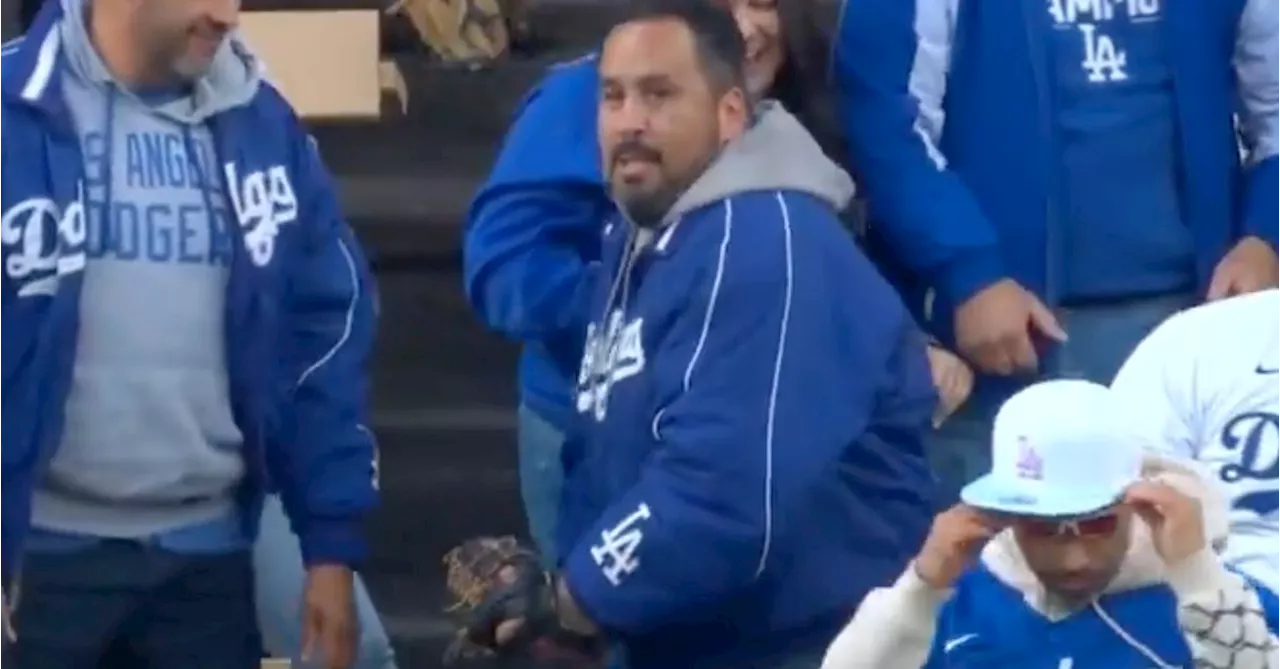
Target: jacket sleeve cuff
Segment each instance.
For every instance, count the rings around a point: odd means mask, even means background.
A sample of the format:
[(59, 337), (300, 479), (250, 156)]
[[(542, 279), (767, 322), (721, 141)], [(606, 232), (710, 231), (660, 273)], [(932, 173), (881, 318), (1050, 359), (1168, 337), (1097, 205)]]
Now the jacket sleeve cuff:
[(928, 661), (936, 632), (938, 612), (953, 590), (936, 590), (920, 579), (913, 562), (891, 587), (874, 589), (866, 596), (851, 620), (829, 646), (822, 665), (824, 669), (911, 669), (934, 665)]
[(973, 251), (957, 258), (947, 265), (936, 281), (937, 287), (951, 306), (957, 307), (982, 290), (1002, 279), (1006, 276), (998, 250), (994, 248)]
[(1208, 546), (1166, 569), (1166, 581), (1180, 602), (1207, 596), (1212, 600), (1224, 586), (1224, 582), (1231, 575)]
[(360, 521), (356, 519), (311, 519), (300, 541), (303, 560), (306, 566), (326, 564), (336, 564), (354, 567), (363, 562), (367, 555), (367, 547)]
[(1243, 234), (1259, 237), (1268, 243), (1273, 249), (1277, 248), (1280, 235), (1280, 212), (1277, 207), (1278, 186), (1277, 182), (1280, 177), (1280, 158), (1272, 156), (1249, 168), (1244, 209)]
[(904, 611), (909, 615), (922, 616), (929, 620), (933, 620), (939, 609), (953, 594), (953, 589), (938, 590), (929, 585), (921, 578), (916, 570), (915, 564), (913, 561), (895, 583), (892, 588), (899, 598), (900, 602), (907, 607)]

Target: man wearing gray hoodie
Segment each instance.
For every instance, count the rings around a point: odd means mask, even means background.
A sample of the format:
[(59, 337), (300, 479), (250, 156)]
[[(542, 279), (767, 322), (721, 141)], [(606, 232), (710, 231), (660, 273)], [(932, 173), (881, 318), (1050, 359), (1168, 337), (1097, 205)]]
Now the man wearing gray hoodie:
[(374, 331), (372, 278), (340, 212), (318, 155), (288, 105), (260, 76), (261, 66), (235, 36), (238, 0), (64, 0), (46, 5), (26, 38), (4, 49), (4, 165), (11, 167), (4, 182), (4, 570), (7, 631), (16, 634), (15, 663), (23, 669), (90, 669), (110, 646), (125, 645), (147, 666), (163, 669), (250, 669), (260, 661), (251, 551), (265, 492), (279, 491), (306, 563), (302, 651), (327, 669), (352, 667), (356, 644), (353, 569), (365, 552), (358, 522), (377, 497), (374, 443), (363, 422), (367, 384), (363, 369)]

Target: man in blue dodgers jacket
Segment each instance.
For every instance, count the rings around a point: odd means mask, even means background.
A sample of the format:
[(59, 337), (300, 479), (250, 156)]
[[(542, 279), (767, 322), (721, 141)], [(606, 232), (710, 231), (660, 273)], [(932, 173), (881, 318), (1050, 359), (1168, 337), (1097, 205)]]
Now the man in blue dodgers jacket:
[(1275, 638), (1277, 606), (1276, 594), (1223, 566), (1217, 553), (1228, 539), (1227, 506), (1211, 478), (1201, 476), (1189, 462), (1143, 457), (1142, 441), (1130, 427), (1126, 408), (1104, 387), (1081, 380), (1057, 380), (1030, 387), (1010, 399), (999, 412), (993, 436), (993, 471), (964, 489), (964, 502), (939, 516), (917, 560), (893, 586), (872, 592), (829, 650), (822, 669), (1005, 669), (1163, 668), (1274, 669), (1278, 662)]
[(701, 0), (669, 0), (641, 6), (606, 38), (600, 60), (599, 129), (605, 172), (621, 210), (603, 230), (603, 278), (594, 294), (576, 398), (585, 444), (569, 478), (560, 529), (561, 567), (557, 588), (560, 624), (579, 633), (603, 634), (620, 645), (632, 668), (815, 667), (822, 651), (866, 591), (892, 578), (918, 546), (932, 510), (931, 485), (921, 446), (934, 401), (922, 336), (901, 303), (844, 231), (835, 213), (852, 194), (852, 183), (785, 109), (767, 102), (753, 114), (743, 87), (744, 46), (730, 14)]
[(1210, 300), (1276, 285), (1277, 200), (1277, 4), (1275, 0), (1190, 1), (1013, 0), (999, 8), (971, 0), (849, 0), (844, 7), (833, 68), (853, 151), (869, 196), (875, 235), (891, 256), (914, 271), (933, 297), (918, 296), (935, 334), (959, 349), (982, 373), (970, 410), (950, 420), (935, 455), (951, 491), (985, 469), (982, 443), (998, 401), (1018, 386), (1013, 374), (1081, 377), (1106, 384), (1143, 336), (1167, 315), (1207, 296)]
[(363, 426), (366, 383), (363, 369), (374, 325), (371, 279), (312, 143), (279, 93), (259, 79), (259, 65), (230, 34), (239, 3), (205, 0), (138, 2), (47, 3), (24, 41), (5, 48), (3, 59), (3, 565), (5, 582), (22, 586), (15, 610), (16, 660), (21, 667), (90, 667), (112, 642), (126, 643), (151, 666), (222, 669), (258, 666), (249, 547), (266, 486), (279, 490), (308, 564), (304, 633), (326, 667), (349, 666), (354, 638), (351, 567), (365, 553), (359, 522), (375, 498), (373, 438)]

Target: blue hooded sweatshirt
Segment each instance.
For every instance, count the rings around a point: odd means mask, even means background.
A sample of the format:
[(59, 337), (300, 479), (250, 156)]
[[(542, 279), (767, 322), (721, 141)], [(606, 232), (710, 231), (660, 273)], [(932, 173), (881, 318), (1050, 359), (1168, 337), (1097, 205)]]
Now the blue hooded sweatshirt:
[[(82, 16), (46, 2), (28, 35), (3, 51), (3, 259), (3, 570), (6, 579), (15, 571), (31, 521), (34, 491), (40, 486), (42, 521), (56, 531), (104, 530), (107, 536), (133, 538), (220, 517), (224, 492), (244, 537), (253, 537), (264, 490), (279, 490), (308, 563), (355, 563), (365, 554), (360, 521), (376, 499), (374, 440), (365, 423), (367, 380), (364, 368), (375, 325), (373, 281), (311, 140), (279, 93), (258, 78), (258, 64), (235, 37), (222, 46), (208, 74), (193, 86), (186, 105), (161, 103), (153, 109), (89, 65), (82, 34), (61, 26)], [(149, 331), (174, 327), (182, 336)], [(135, 415), (151, 408), (150, 420)]]
[(471, 204), (464, 243), (464, 270), (467, 295), (475, 311), (489, 327), (525, 344), (521, 367), (522, 399), (531, 409), (563, 430), (570, 422), (570, 391), (581, 354), (591, 286), (598, 269), (600, 229), (614, 208), (602, 183), (598, 145), (595, 133), (598, 82), (594, 55), (555, 67), (524, 102), (489, 177)]
[(937, 336), (950, 343), (954, 308), (1000, 278), (1011, 277), (1052, 304), (1083, 298), (1118, 299), (1206, 285), (1216, 264), (1240, 237), (1253, 234), (1275, 246), (1280, 218), (1277, 159), (1277, 17), (1273, 0), (1082, 2), (1018, 0), (997, 4), (972, 0), (846, 0), (841, 13), (832, 68), (852, 151), (870, 201), (873, 234), (922, 280), (912, 304), (924, 307), (923, 291), (936, 290), (930, 325)]
[(568, 478), (559, 530), (563, 574), (578, 605), (624, 648), (632, 669), (762, 667), (794, 653), (819, 653), (868, 590), (893, 578), (919, 546), (933, 513), (932, 482), (921, 446), (935, 401), (922, 336), (898, 297), (850, 238), (835, 214), (852, 195), (852, 183), (789, 113), (767, 102), (755, 124), (723, 153), (676, 202), (658, 229), (642, 229), (616, 214), (603, 230), (603, 276), (595, 292), (575, 397), (584, 441)]
[(1278, 605), (1275, 592), (1225, 567), (1211, 547), (1228, 540), (1228, 505), (1213, 481), (1188, 464), (1164, 458), (1151, 458), (1144, 467), (1149, 475), (1200, 499), (1209, 546), (1170, 567), (1155, 550), (1148, 527), (1134, 517), (1131, 543), (1119, 570), (1102, 594), (1084, 605), (1070, 605), (1048, 593), (1028, 565), (1010, 531), (1003, 532), (984, 548), (980, 564), (961, 576), (950, 593), (931, 589), (910, 567), (892, 587), (880, 588), (868, 596), (850, 623), (829, 648), (821, 669), (1110, 669), (1194, 667), (1216, 667), (1224, 669), (1268, 669), (1275, 666)]

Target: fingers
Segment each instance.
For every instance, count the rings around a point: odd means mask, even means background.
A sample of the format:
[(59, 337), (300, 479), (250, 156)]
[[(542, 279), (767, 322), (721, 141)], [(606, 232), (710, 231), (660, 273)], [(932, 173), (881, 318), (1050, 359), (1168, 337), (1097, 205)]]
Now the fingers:
[(1029, 310), (1029, 319), (1035, 330), (1052, 340), (1059, 343), (1065, 342), (1068, 338), (1067, 333), (1051, 310), (1032, 294), (1028, 293), (1028, 297), (1030, 301)]
[(977, 539), (985, 539), (990, 538), (1002, 531), (1008, 526), (1008, 521), (1004, 518), (961, 503), (955, 506), (950, 512), (954, 514), (959, 524), (966, 530), (963, 535)]
[(16, 641), (16, 632), (12, 624), (12, 619), (9, 609), (6, 605), (3, 610), (3, 632), (4, 638), (7, 642), (12, 643)]
[(313, 616), (304, 614), (304, 623), (302, 633), (302, 646), (300, 654), (300, 659), (304, 662), (310, 662), (314, 656), (318, 633)]
[(524, 618), (518, 618), (504, 621), (498, 624), (495, 631), (495, 641), (498, 646), (503, 646), (510, 643), (518, 637), (524, 625)]
[(1179, 508), (1185, 501), (1179, 492), (1170, 486), (1156, 481), (1141, 481), (1131, 485), (1126, 492), (1124, 501), (1153, 529), (1159, 528), (1175, 509)]
[(1218, 265), (1213, 274), (1211, 280), (1206, 296), (1206, 301), (1214, 301), (1224, 299), (1232, 294), (1235, 281), (1234, 273), (1230, 263), (1224, 263)]
[(1011, 320), (1002, 331), (990, 340), (975, 347), (974, 361), (984, 372), (1006, 376), (1026, 372), (1034, 372), (1038, 370), (1039, 358), (1028, 329), (1029, 316), (1026, 318)]
[(1124, 502), (1131, 504), (1150, 506), (1159, 508), (1175, 504), (1179, 501), (1179, 493), (1169, 485), (1155, 481), (1143, 480), (1133, 484), (1126, 490)]
[(972, 389), (973, 377), (971, 370), (959, 357), (943, 349), (931, 346), (929, 352), (931, 370), (935, 387), (938, 392), (938, 403), (933, 416), (934, 428), (938, 427), (960, 407), (967, 399)]
[(935, 428), (939, 427), (964, 404), (972, 390), (972, 376), (967, 370), (957, 370), (944, 379), (938, 387), (939, 397), (938, 405), (934, 412), (933, 421)]
[(1038, 370), (1039, 364), (1039, 358), (1029, 333), (1024, 330), (1009, 337), (1006, 343), (1009, 358), (1013, 367), (1013, 372), (1034, 372)]
[(1038, 355), (1025, 328), (1025, 321), (1015, 328), (1000, 334), (994, 339), (977, 347), (975, 361), (983, 371), (993, 374), (1007, 376), (1026, 371), (1034, 372), (1038, 367)]

